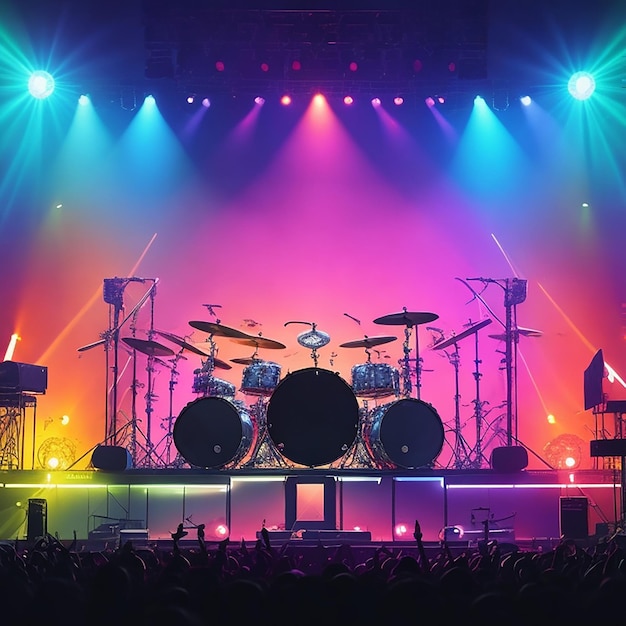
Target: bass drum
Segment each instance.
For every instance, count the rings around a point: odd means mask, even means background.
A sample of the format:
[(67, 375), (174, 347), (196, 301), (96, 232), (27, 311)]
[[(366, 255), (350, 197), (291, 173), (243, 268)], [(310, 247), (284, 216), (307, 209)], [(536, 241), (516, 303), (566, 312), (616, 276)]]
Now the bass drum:
[(268, 403), (267, 416), (268, 432), (274, 444), (284, 457), (295, 463), (310, 467), (328, 464), (336, 460), (345, 454), (356, 438), (359, 420), (359, 409), (357, 400), (350, 386), (336, 373), (318, 368), (307, 368), (289, 374), (278, 384)]
[(420, 400), (406, 398), (380, 406), (373, 410), (371, 421), (366, 433), (366, 443), (373, 458), (380, 461), (385, 465), (410, 469), (430, 466), (440, 453), (444, 442), (444, 429), (442, 421), (432, 406)]
[(179, 453), (190, 465), (203, 468), (217, 468), (230, 467), (244, 463), (250, 459), (256, 437), (256, 431), (246, 407), (242, 403), (218, 397), (204, 397), (189, 403), (181, 412), (174, 425), (173, 432), (174, 443)]

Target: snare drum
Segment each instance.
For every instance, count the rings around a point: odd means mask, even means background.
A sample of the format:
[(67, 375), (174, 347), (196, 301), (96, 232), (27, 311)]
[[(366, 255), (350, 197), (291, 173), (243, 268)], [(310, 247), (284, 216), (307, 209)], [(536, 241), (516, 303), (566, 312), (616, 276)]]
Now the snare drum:
[(398, 370), (385, 363), (374, 363), (369, 362), (353, 366), (351, 372), (353, 391), (357, 397), (368, 398), (381, 398), (399, 394), (399, 374)]
[(211, 376), (208, 371), (201, 369), (194, 370), (193, 392), (204, 396), (213, 397), (221, 397), (229, 399), (235, 398), (236, 390), (235, 385), (225, 380)]
[(441, 452), (444, 441), (444, 429), (442, 421), (432, 406), (420, 400), (406, 398), (377, 407), (372, 413), (371, 423), (366, 430), (365, 436), (366, 444), (373, 458), (382, 461), (384, 465), (411, 469), (429, 466)]
[(274, 444), (284, 457), (298, 464), (311, 467), (328, 464), (343, 456), (355, 440), (359, 421), (358, 402), (349, 385), (337, 374), (327, 370), (315, 368), (307, 368), (287, 375), (279, 384), (269, 400), (267, 412), (268, 433)]
[(280, 380), (281, 366), (273, 362), (259, 360), (252, 363), (244, 369), (241, 390), (244, 394), (256, 396), (269, 396), (277, 386)]
[(173, 439), (178, 452), (190, 465), (203, 468), (219, 468), (245, 464), (251, 458), (257, 435), (256, 426), (243, 403), (216, 397), (204, 397), (187, 404), (174, 423)]

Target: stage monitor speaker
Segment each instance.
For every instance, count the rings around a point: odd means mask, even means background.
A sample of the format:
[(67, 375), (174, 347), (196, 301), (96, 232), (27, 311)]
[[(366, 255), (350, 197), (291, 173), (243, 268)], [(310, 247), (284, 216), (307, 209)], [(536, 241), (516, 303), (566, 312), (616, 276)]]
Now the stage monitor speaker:
[(626, 439), (603, 439), (599, 440), (590, 440), (590, 457), (621, 457), (626, 456)]
[(493, 470), (503, 473), (512, 473), (520, 471), (526, 468), (528, 464), (528, 455), (526, 449), (521, 446), (507, 446), (503, 447), (494, 448), (491, 454), (491, 466)]
[(123, 471), (132, 468), (132, 459), (130, 453), (126, 448), (119, 446), (110, 446), (98, 445), (93, 452), (91, 462), (95, 468), (107, 471)]
[(560, 534), (568, 539), (587, 539), (589, 534), (588, 529), (588, 499), (585, 497), (560, 497)]
[(39, 538), (47, 535), (47, 499), (28, 499), (27, 524), (27, 540), (29, 543), (33, 543)]

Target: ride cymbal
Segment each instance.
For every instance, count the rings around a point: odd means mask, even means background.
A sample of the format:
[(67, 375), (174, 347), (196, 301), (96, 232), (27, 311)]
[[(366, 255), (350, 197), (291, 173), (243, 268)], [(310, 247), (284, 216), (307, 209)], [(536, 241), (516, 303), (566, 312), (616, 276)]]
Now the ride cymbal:
[[(543, 332), (538, 330), (528, 328), (518, 327), (517, 330), (519, 336), (532, 337), (541, 337), (543, 334)], [(506, 333), (499, 334), (493, 334), (487, 335), (491, 338), (503, 341), (507, 340), (506, 339)]]
[(371, 337), (365, 336), (364, 339), (356, 340), (344, 343), (339, 346), (345, 348), (371, 348), (376, 346), (385, 344), (397, 340), (397, 338), (393, 336), (379, 336)]
[(403, 312), (386, 315), (378, 318), (374, 320), (374, 323), (384, 325), (401, 325), (409, 327), (432, 322), (439, 318), (438, 314), (427, 312), (415, 312), (403, 311)]
[(198, 321), (190, 321), (189, 325), (198, 330), (213, 335), (223, 336), (231, 338), (246, 338), (250, 336), (245, 333), (233, 328), (212, 322)]
[(436, 343), (431, 348), (437, 350), (446, 348), (471, 335), (477, 332), (484, 327), (492, 323), (492, 319), (486, 319), (473, 324), (458, 334), (452, 336)]
[(163, 345), (151, 340), (144, 340), (133, 337), (126, 337), (121, 340), (132, 348), (149, 356), (170, 356), (174, 355), (174, 351)]
[(160, 336), (193, 353), (202, 356), (209, 356), (209, 354), (203, 351), (197, 347), (189, 343), (182, 338), (174, 334), (162, 331), (156, 330), (155, 332), (160, 335)]

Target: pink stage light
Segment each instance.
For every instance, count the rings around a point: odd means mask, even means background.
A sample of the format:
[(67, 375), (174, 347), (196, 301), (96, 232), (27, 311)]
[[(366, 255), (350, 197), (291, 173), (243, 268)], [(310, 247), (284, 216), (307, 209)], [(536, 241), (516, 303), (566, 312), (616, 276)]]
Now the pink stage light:
[(320, 106), (324, 104), (326, 99), (325, 98), (323, 94), (317, 93), (313, 98), (313, 103), (317, 105), (318, 106)]
[(431, 108), (435, 106), (435, 100), (431, 97), (427, 97), (425, 100), (426, 105)]
[(215, 67), (218, 72), (223, 72), (225, 69), (225, 65), (223, 61), (219, 60), (215, 63)]
[(448, 65), (448, 71), (452, 73), (456, 71), (456, 63), (453, 61), (451, 61)]
[(202, 106), (206, 108), (209, 108), (211, 105), (210, 99), (205, 97), (202, 101)]
[(348, 95), (343, 98), (343, 101), (345, 105), (351, 105), (355, 102), (354, 101), (353, 97)]
[(404, 537), (408, 532), (408, 525), (404, 523), (400, 523), (396, 525), (394, 530), (396, 537)]
[(356, 62), (352, 61), (353, 62), (350, 62), (348, 67), (351, 72), (356, 72), (358, 69), (358, 65)]
[(256, 96), (254, 100), (255, 104), (259, 105), (260, 106), (264, 104), (265, 103), (265, 99), (263, 97), (259, 96)]
[(261, 63), (260, 67), (263, 72), (268, 72), (269, 70), (269, 66), (267, 63), (263, 62), (264, 63)]
[(219, 537), (226, 537), (228, 534), (228, 529), (225, 524), (220, 524), (216, 526), (215, 530), (215, 534)]
[(415, 73), (419, 73), (423, 68), (423, 64), (421, 60), (416, 58), (413, 62), (413, 69)]
[(292, 102), (292, 97), (287, 94), (286, 94), (281, 97), (280, 101), (282, 105), (287, 106), (291, 104)]
[(378, 97), (374, 98), (371, 101), (372, 106), (377, 107), (381, 106), (381, 102), (380, 98), (376, 98)]
[(189, 104), (193, 104), (194, 100), (194, 96), (192, 95), (191, 95), (187, 97), (187, 101)]
[(301, 62), (298, 60), (294, 60), (291, 65), (292, 70), (295, 71), (300, 71), (302, 67)]
[(396, 106), (399, 106), (403, 104), (404, 103), (404, 99), (403, 98), (398, 96), (399, 97), (395, 97), (393, 101)]
[(436, 99), (439, 104), (444, 104), (445, 102), (445, 98), (442, 96), (437, 96)]

